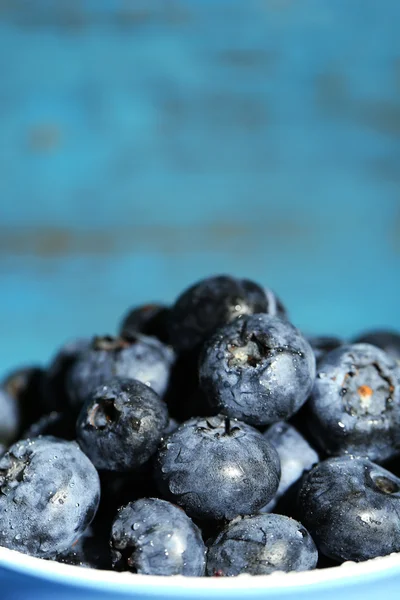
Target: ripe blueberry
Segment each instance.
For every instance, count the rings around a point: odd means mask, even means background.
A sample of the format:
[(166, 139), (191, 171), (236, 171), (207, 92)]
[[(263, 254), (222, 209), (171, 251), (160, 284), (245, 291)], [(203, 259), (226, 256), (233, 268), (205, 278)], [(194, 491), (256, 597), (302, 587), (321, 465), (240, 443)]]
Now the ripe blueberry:
[(171, 341), (178, 351), (185, 351), (192, 350), (200, 344), (219, 327), (230, 322), (240, 315), (247, 314), (262, 313), (281, 314), (285, 312), (282, 304), (270, 290), (264, 290), (254, 282), (244, 279), (239, 279), (227, 276), (215, 276), (200, 281), (190, 287), (181, 294), (171, 309), (169, 324)]
[(259, 509), (272, 499), (278, 488), (280, 473), (279, 459), (276, 451), (260, 433), (249, 425), (220, 415), (215, 417), (190, 419), (162, 441), (156, 459), (156, 477), (160, 490), (166, 498), (182, 506), (191, 517), (202, 519), (231, 519), (242, 514), (251, 514)]
[(71, 400), (76, 408), (80, 409), (83, 404), (96, 387), (108, 381), (114, 376), (138, 380), (146, 384), (159, 394), (163, 395), (167, 387), (171, 367), (174, 360), (174, 355), (171, 349), (154, 338), (138, 335), (134, 338), (127, 339), (121, 338), (115, 338), (107, 336), (94, 338), (90, 347), (79, 356), (70, 373), (68, 383)]
[(387, 470), (362, 457), (344, 456), (329, 459), (315, 466), (311, 472), (306, 476), (299, 494), (299, 507), (302, 521), (309, 530), (315, 541), (319, 550), (328, 557), (340, 562), (348, 560), (360, 561), (400, 551), (400, 480)]
[(275, 571), (303, 571), (316, 568), (318, 553), (315, 545), (308, 531), (298, 522), (285, 516), (274, 514), (264, 514), (239, 518), (229, 523), (209, 546), (207, 560), (207, 575), (234, 576), (245, 573), (253, 575), (262, 575), (269, 574)]
[(173, 575), (200, 576), (204, 575), (205, 565), (205, 553), (206, 549), (201, 536), (200, 530), (180, 508), (163, 500), (155, 498), (148, 498), (135, 501), (120, 509), (112, 526), (111, 538), (112, 560), (115, 569), (124, 571), (128, 570), (136, 573), (152, 575)]
[(100, 469), (120, 472), (131, 471), (145, 463), (155, 452), (168, 424), (168, 412), (165, 404), (153, 390), (144, 384), (135, 380), (116, 377), (104, 384), (97, 387), (89, 397), (82, 409), (77, 422), (77, 438), (81, 447), (96, 467)]
[(346, 453), (367, 456), (372, 460), (379, 462), (386, 460), (398, 452), (400, 441), (400, 368), (396, 361), (379, 348), (368, 344), (355, 344), (340, 347), (327, 354), (319, 363), (317, 376), (312, 394), (308, 406), (310, 414), (310, 432), (323, 450), (328, 454), (337, 455)]
[(99, 501), (100, 489), (99, 478), (95, 468), (76, 443), (49, 437), (40, 437), (15, 443), (0, 460), (0, 545), (38, 557), (50, 557), (56, 555), (70, 547), (85, 530), (95, 515)]
[(205, 345), (200, 362), (200, 385), (205, 392), (211, 405), (216, 406), (221, 413), (257, 426), (269, 424), (289, 418), (305, 403), (313, 387), (315, 375), (315, 357), (310, 345), (295, 327), (285, 320), (264, 314), (239, 317), (233, 322), (219, 329)]

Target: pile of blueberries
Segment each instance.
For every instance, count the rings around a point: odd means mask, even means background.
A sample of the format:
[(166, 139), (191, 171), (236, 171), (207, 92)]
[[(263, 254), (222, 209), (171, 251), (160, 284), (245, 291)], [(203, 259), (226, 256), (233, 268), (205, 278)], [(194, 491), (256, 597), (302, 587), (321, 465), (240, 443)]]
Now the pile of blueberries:
[(0, 387), (0, 546), (41, 558), (81, 566), (156, 575), (219, 576), (308, 570), (400, 552), (400, 353), (400, 334), (379, 330), (346, 342), (335, 337), (307, 337), (290, 323), (286, 309), (275, 293), (248, 280), (218, 275), (201, 281), (184, 291), (172, 307), (156, 304), (134, 308), (124, 317), (117, 335), (80, 339), (61, 347), (46, 369), (31, 367), (12, 372)]

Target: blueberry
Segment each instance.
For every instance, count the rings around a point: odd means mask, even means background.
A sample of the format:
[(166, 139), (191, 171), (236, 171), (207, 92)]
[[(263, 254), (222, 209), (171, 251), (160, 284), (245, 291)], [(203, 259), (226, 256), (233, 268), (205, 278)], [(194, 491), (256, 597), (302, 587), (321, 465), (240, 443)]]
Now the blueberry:
[(303, 521), (313, 537), (320, 551), (327, 556), (339, 562), (348, 560), (360, 561), (400, 551), (400, 480), (388, 471), (367, 459), (361, 457), (343, 456), (329, 459), (319, 464), (306, 476), (299, 495), (299, 503)]
[(168, 424), (168, 412), (165, 404), (153, 390), (139, 381), (115, 377), (103, 385), (98, 386), (89, 397), (82, 409), (77, 422), (77, 438), (81, 447), (97, 468), (107, 470), (120, 472), (131, 471), (143, 464), (154, 454)]
[(211, 404), (230, 417), (237, 418), (254, 425), (265, 425), (289, 418), (305, 403), (312, 389), (315, 376), (315, 359), (311, 347), (296, 328), (285, 320), (264, 314), (239, 317), (233, 322), (219, 329), (204, 346), (200, 364), (200, 384)]
[(90, 526), (83, 534), (69, 549), (58, 555), (55, 559), (58, 562), (69, 565), (97, 569), (111, 569), (111, 558), (108, 540), (94, 534), (93, 530)]
[(69, 375), (68, 388), (73, 405), (79, 409), (96, 387), (108, 381), (114, 376), (138, 380), (148, 385), (159, 394), (163, 395), (167, 387), (170, 371), (174, 358), (172, 350), (154, 338), (138, 335), (134, 338), (129, 339), (108, 337), (95, 337), (89, 349), (82, 353), (74, 365)]
[(90, 523), (98, 507), (100, 488), (98, 475), (93, 465), (75, 442), (69, 442), (50, 437), (41, 437), (22, 441), (15, 443), (0, 460), (0, 545), (15, 550), (38, 557), (51, 557), (69, 548), (84, 531)]
[(382, 349), (394, 359), (400, 362), (400, 333), (395, 331), (387, 330), (378, 330), (374, 331), (366, 332), (354, 339), (353, 343), (369, 343)]
[(205, 555), (206, 549), (201, 536), (200, 530), (180, 508), (166, 501), (154, 498), (137, 500), (120, 509), (113, 523), (111, 537), (112, 559), (114, 568), (123, 571), (128, 570), (135, 573), (153, 575), (165, 575), (203, 576), (205, 568)]
[(272, 499), (278, 488), (280, 473), (279, 459), (275, 450), (260, 433), (249, 425), (220, 416), (205, 418), (193, 418), (182, 425), (173, 433), (163, 440), (156, 458), (156, 477), (160, 490), (166, 498), (183, 507), (190, 516), (201, 519), (231, 519), (239, 515), (255, 512)]
[(230, 322), (240, 315), (267, 312), (271, 311), (275, 314), (281, 314), (284, 310), (282, 304), (270, 290), (266, 291), (252, 281), (225, 276), (215, 276), (200, 281), (183, 292), (171, 309), (169, 324), (170, 339), (176, 349), (182, 352), (192, 350), (206, 339), (218, 327)]
[(54, 356), (47, 369), (43, 384), (43, 395), (47, 413), (52, 412), (66, 412), (70, 402), (67, 385), (67, 381), (71, 370), (78, 359), (83, 352), (89, 349), (91, 343), (91, 339), (85, 338), (79, 338), (68, 342), (63, 345)]
[(311, 346), (314, 352), (317, 364), (325, 355), (325, 354), (335, 349), (344, 344), (343, 340), (337, 337), (333, 336), (307, 336), (307, 340)]
[(168, 343), (168, 328), (169, 308), (163, 304), (147, 304), (129, 310), (120, 324), (119, 333), (120, 337), (135, 337), (137, 333), (155, 337), (164, 343)]
[(234, 576), (244, 573), (254, 575), (265, 575), (277, 571), (302, 571), (314, 569), (317, 565), (318, 553), (315, 545), (308, 531), (298, 522), (285, 516), (274, 514), (265, 514), (239, 518), (229, 523), (209, 546), (207, 561), (207, 575), (212, 576)]
[(400, 368), (392, 358), (383, 351), (369, 344), (357, 344), (343, 346), (327, 354), (319, 363), (316, 381), (309, 404), (310, 418), (310, 431), (322, 450), (331, 456), (348, 453), (364, 455), (375, 461), (382, 462), (398, 452), (400, 441)]
[(274, 507), (280, 498), (290, 490), (300, 479), (305, 471), (310, 470), (319, 460), (318, 455), (305, 438), (290, 424), (283, 422), (278, 422), (270, 427), (264, 434), (264, 437), (273, 445), (277, 452), (280, 460), (281, 468), (281, 477), (277, 493), (273, 499), (262, 511), (270, 512)]

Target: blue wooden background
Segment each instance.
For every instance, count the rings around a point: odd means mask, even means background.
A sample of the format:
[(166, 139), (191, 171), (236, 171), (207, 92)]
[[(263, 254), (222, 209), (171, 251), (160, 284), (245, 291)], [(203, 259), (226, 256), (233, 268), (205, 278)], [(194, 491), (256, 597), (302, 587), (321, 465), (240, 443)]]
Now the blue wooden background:
[(46, 361), (56, 344), (76, 335), (113, 331), (121, 313), (133, 302), (173, 298), (188, 283), (212, 272), (229, 272), (254, 278), (276, 289), (289, 306), (294, 322), (307, 331), (349, 335), (369, 325), (389, 325), (400, 328), (400, 34), (400, 3), (396, 0), (180, 0), (34, 0), (0, 0), (0, 371), (20, 362)]

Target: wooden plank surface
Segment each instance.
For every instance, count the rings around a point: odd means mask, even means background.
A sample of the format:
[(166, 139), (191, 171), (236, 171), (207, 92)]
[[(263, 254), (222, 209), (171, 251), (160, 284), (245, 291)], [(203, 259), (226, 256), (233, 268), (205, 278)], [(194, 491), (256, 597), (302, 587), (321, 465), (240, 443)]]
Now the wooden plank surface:
[(400, 4), (394, 0), (349, 0), (143, 1), (1, 1), (0, 6), (0, 315), (0, 371), (27, 361), (46, 361), (57, 343), (80, 334), (112, 332), (126, 306), (149, 299), (172, 299), (187, 283), (212, 272), (230, 272), (251, 277), (275, 288), (288, 304), (295, 323), (307, 331), (349, 335), (369, 325), (389, 325), (400, 328), (399, 291), (400, 215), (400, 38), (398, 31)]

